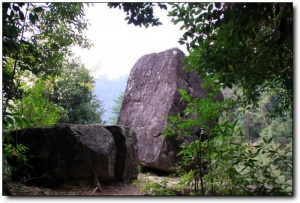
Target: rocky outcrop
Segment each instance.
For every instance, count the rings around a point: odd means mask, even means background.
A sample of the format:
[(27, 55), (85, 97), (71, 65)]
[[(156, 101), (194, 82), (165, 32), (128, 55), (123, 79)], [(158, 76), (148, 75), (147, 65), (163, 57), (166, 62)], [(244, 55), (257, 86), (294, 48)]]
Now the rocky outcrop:
[(127, 182), (138, 178), (137, 176), (138, 174), (138, 155), (137, 140), (134, 131), (127, 127), (121, 126), (105, 126), (105, 128), (111, 132), (114, 138), (117, 150), (116, 159), (116, 167), (115, 172), (116, 180)]
[[(91, 185), (97, 186), (101, 182), (108, 183), (115, 180), (130, 181), (137, 178), (137, 164), (136, 139), (133, 131), (123, 126), (111, 126), (105, 127), (101, 125), (76, 125), (68, 124), (50, 128), (33, 128), (12, 132), (12, 135), (19, 144), (23, 144), (29, 148), (26, 154), (29, 160), (28, 163), (33, 169), (25, 172), (20, 171), (16, 174), (19, 179), (22, 175), (26, 175), (27, 183), (40, 186), (45, 186), (49, 187), (59, 185), (64, 182), (68, 182), (73, 180), (86, 179), (90, 180)], [(18, 168), (22, 171), (22, 166)], [(18, 163), (11, 162), (13, 165)]]
[[(180, 93), (176, 90), (181, 89), (186, 89), (194, 98), (202, 98), (206, 96), (206, 90), (201, 87), (202, 81), (195, 74), (182, 70), (183, 65), (184, 53), (176, 48), (174, 48), (163, 52), (145, 55), (138, 60), (132, 69), (128, 81), (124, 99), (118, 120), (118, 124), (128, 126), (135, 131), (138, 142), (138, 152), (139, 161), (145, 166), (156, 169), (166, 171), (170, 171), (173, 166), (179, 161), (176, 155), (179, 151), (179, 144), (185, 140), (180, 140), (170, 137), (162, 137), (161, 135), (167, 123), (167, 116), (172, 115), (176, 115), (184, 110), (186, 104), (180, 101)], [(222, 96), (220, 92), (220, 100)]]

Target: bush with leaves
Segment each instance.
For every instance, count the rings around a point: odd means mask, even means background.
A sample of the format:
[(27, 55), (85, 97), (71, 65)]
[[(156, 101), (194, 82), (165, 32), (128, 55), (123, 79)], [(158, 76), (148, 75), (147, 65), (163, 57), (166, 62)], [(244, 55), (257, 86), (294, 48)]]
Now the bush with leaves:
[(240, 106), (233, 110), (233, 114), (238, 120), (238, 126), (242, 128), (244, 135), (248, 137), (249, 141), (254, 142), (260, 138), (267, 137), (271, 136), (276, 144), (281, 144), (281, 147), (284, 147), (288, 144), (292, 142), (293, 133), (292, 128), (292, 117), (289, 116), (290, 112), (286, 112), (281, 115), (277, 114), (273, 111), (278, 102), (278, 97), (276, 94), (268, 92), (262, 92), (258, 103), (244, 107)]
[[(3, 174), (7, 176), (10, 176), (12, 172), (18, 171), (22, 171), (23, 170), (15, 170), (15, 167), (16, 167), (19, 169), (24, 169), (23, 172), (25, 174), (30, 167), (28, 164), (28, 160), (26, 156), (25, 157), (25, 153), (28, 149), (27, 147), (21, 144), (17, 144), (16, 146), (13, 146), (13, 144), (3, 144), (4, 149), (3, 150), (3, 157), (4, 159), (2, 164), (3, 168)], [(10, 166), (6, 160), (6, 158), (8, 158), (15, 161), (16, 165), (17, 166), (14, 167)]]
[[(218, 101), (214, 100), (214, 91), (205, 98), (195, 99), (190, 96), (185, 90), (178, 90), (181, 94), (181, 100), (187, 103), (187, 108), (183, 111), (184, 115), (169, 116), (169, 122), (164, 133), (165, 136), (193, 136), (193, 142), (189, 143), (182, 143), (181, 150), (178, 154), (182, 159), (178, 168), (181, 176), (190, 177), (185, 183), (188, 187), (193, 189), (190, 194), (199, 195), (292, 195), (292, 167), (291, 148), (281, 149), (273, 143), (273, 137), (263, 138), (255, 143), (250, 143), (248, 137), (243, 134), (242, 128), (238, 126), (238, 120), (234, 120), (224, 113), (232, 111), (238, 104), (237, 100), (226, 99), (222, 101)], [(218, 77), (214, 76), (207, 76), (205, 87), (214, 87), (219, 91)], [(193, 130), (196, 127), (203, 130), (197, 136), (193, 135)], [(222, 116), (222, 121), (215, 121)], [(210, 123), (214, 121), (213, 125)]]
[(133, 182), (133, 184), (138, 186), (142, 184), (143, 186), (140, 187), (140, 191), (147, 195), (160, 196), (167, 196), (174, 195), (176, 194), (173, 188), (168, 185), (169, 182), (167, 178), (163, 178), (162, 180), (153, 180), (147, 177), (142, 180), (137, 180)]
[(49, 96), (49, 100), (57, 105), (62, 107), (66, 112), (66, 116), (62, 117), (58, 122), (62, 123), (83, 124), (102, 123), (101, 117), (105, 110), (103, 108), (102, 102), (93, 94), (93, 90), (95, 81), (88, 71), (78, 58), (76, 58), (65, 64), (63, 67), (62, 75), (58, 76), (52, 83), (53, 87), (53, 91), (50, 92)]
[(66, 111), (59, 105), (49, 101), (49, 96), (53, 90), (53, 86), (49, 79), (47, 80), (40, 80), (32, 86), (24, 86), (24, 96), (19, 103), (18, 99), (15, 102), (16, 110), (22, 114), (31, 124), (32, 126), (37, 127), (47, 127), (52, 126), (58, 123), (61, 118), (65, 115)]
[(18, 113), (13, 113), (5, 112), (3, 116), (4, 117), (3, 122), (3, 127), (2, 131), (3, 135), (2, 142), (3, 140), (3, 152), (2, 156), (3, 158), (2, 167), (3, 171), (3, 175), (8, 176), (10, 176), (13, 168), (8, 164), (7, 159), (13, 159), (17, 161), (18, 165), (23, 166), (28, 166), (27, 162), (27, 158), (24, 154), (28, 149), (27, 147), (21, 144), (14, 145), (12, 144), (14, 140), (10, 134), (10, 131), (31, 126), (31, 123), (25, 118)]
[(209, 153), (206, 154), (205, 159), (210, 160), (210, 164), (207, 169), (207, 175), (205, 175), (204, 180), (207, 186), (208, 194), (229, 195), (291, 195), (292, 193), (291, 187), (292, 173), (292, 160), (290, 156), (292, 150), (280, 150), (278, 145), (271, 145), (273, 138), (263, 139), (261, 143), (250, 143), (242, 133), (241, 128), (237, 127), (237, 120), (236, 122), (230, 123), (226, 122), (221, 124), (212, 130), (212, 134), (216, 134), (215, 138), (206, 143), (206, 147), (209, 148)]

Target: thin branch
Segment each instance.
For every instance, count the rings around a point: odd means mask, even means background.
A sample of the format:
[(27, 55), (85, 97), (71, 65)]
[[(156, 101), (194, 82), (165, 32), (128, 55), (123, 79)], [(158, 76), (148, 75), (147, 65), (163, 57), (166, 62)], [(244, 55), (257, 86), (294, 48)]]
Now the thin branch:
[(48, 175), (51, 170), (52, 172), (52, 169), (51, 169), (43, 175), (38, 177), (36, 177), (25, 179), (25, 181), (37, 179), (40, 179), (46, 177), (50, 177), (52, 176), (47, 176), (47, 173)]
[(17, 51), (15, 56), (15, 60), (13, 70), (12, 76), (10, 81), (11, 89), (12, 92), (9, 94), (7, 94), (7, 98), (6, 99), (4, 108), (3, 112), (7, 112), (6, 111), (8, 104), (8, 103), (12, 96), (13, 91), (14, 93), (14, 87), (13, 89), (14, 83), (14, 78), (16, 73), (17, 63), (19, 58), (22, 42), (24, 35), (24, 30), (26, 23), (25, 23), (28, 11), (29, 5), (31, 3), (27, 3), (27, 6), (24, 18), (23, 25), (21, 29), (21, 35), (20, 40), (19, 47)]
[(97, 186), (94, 190), (93, 189), (92, 196), (98, 189), (101, 193), (101, 188)]

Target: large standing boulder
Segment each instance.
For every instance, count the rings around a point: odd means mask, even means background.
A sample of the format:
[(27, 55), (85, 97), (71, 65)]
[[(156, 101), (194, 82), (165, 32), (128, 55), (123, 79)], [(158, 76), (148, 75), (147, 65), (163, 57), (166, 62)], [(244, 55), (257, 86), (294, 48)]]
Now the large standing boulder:
[[(113, 134), (102, 125), (82, 125), (68, 124), (49, 128), (30, 128), (18, 131), (12, 132), (15, 141), (19, 143), (23, 144), (29, 148), (26, 154), (29, 160), (28, 164), (34, 169), (27, 171), (23, 175), (34, 178), (28, 178), (27, 183), (42, 186), (55, 186), (67, 182), (78, 180), (90, 180), (90, 185), (97, 185), (101, 182), (107, 183), (121, 178), (115, 178), (122, 174), (122, 180), (136, 177), (133, 175), (129, 176), (124, 168), (137, 168), (137, 158), (132, 151), (137, 147), (135, 141), (129, 142), (125, 139), (135, 139), (135, 134), (127, 128), (120, 126), (114, 126), (114, 130), (119, 133)], [(125, 158), (116, 160), (121, 151), (127, 158), (129, 152), (131, 156), (131, 161), (127, 163)], [(19, 179), (22, 171), (19, 171)], [(126, 148), (117, 149), (121, 146)], [(122, 164), (122, 168), (118, 167)]]
[[(185, 109), (185, 104), (180, 101), (180, 93), (176, 90), (181, 89), (186, 89), (194, 98), (204, 98), (206, 95), (206, 90), (201, 87), (202, 81), (195, 74), (183, 70), (183, 60), (185, 56), (183, 52), (176, 48), (174, 48), (163, 52), (150, 54), (141, 57), (136, 63), (132, 69), (128, 80), (124, 99), (118, 119), (118, 125), (123, 125), (128, 126), (135, 131), (138, 142), (138, 153), (139, 161), (144, 165), (151, 168), (166, 171), (172, 171), (171, 168), (179, 161), (177, 155), (180, 149), (179, 146), (181, 141), (171, 137), (162, 137), (161, 135), (167, 123), (167, 116), (172, 115), (176, 115)], [(222, 99), (221, 93), (219, 98)]]

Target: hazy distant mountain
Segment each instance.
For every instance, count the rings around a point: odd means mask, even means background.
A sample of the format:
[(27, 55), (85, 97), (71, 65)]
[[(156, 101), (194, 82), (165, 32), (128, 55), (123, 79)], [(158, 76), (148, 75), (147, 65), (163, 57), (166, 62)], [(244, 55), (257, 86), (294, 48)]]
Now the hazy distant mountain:
[(128, 76), (121, 77), (118, 79), (111, 80), (106, 76), (102, 76), (96, 80), (94, 94), (103, 102), (104, 108), (107, 111), (103, 114), (102, 119), (108, 122), (107, 123), (107, 124), (111, 124), (109, 118), (115, 116), (111, 113), (111, 109), (115, 104), (114, 100), (116, 100), (121, 93), (125, 92)]

